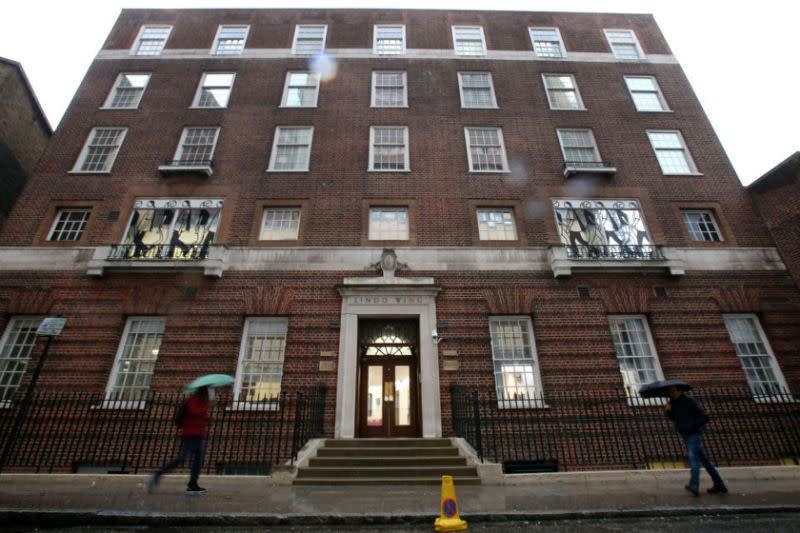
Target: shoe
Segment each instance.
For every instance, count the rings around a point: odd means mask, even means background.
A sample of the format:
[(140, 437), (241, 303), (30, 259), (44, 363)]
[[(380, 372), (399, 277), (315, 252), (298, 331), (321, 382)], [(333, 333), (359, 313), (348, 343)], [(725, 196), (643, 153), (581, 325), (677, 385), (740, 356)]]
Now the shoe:
[(723, 486), (714, 486), (708, 489), (707, 488), (707, 493), (710, 494), (725, 494), (729, 492), (726, 486), (722, 485)]
[(688, 484), (686, 486), (685, 484), (685, 489), (690, 492), (695, 496), (699, 496), (699, 493), (698, 488)]
[(196, 486), (192, 487), (187, 487), (186, 492), (190, 494), (201, 494), (206, 492), (206, 489), (199, 486)]
[(154, 491), (158, 483), (159, 479), (156, 473), (155, 473), (150, 476), (149, 477), (146, 484), (146, 490), (148, 494), (152, 494)]

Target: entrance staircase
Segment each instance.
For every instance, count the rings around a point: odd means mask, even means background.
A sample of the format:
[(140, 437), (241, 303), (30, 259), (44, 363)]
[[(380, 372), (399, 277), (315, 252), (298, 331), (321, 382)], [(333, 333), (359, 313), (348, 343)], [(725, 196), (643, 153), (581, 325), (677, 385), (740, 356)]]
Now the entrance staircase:
[(316, 456), (310, 459), (308, 466), (300, 467), (294, 480), (294, 485), (332, 485), (441, 484), (441, 475), (451, 475), (456, 485), (481, 483), (475, 466), (469, 466), (465, 457), (459, 455), (458, 449), (447, 439), (404, 438), (400, 439), (326, 439), (317, 450)]

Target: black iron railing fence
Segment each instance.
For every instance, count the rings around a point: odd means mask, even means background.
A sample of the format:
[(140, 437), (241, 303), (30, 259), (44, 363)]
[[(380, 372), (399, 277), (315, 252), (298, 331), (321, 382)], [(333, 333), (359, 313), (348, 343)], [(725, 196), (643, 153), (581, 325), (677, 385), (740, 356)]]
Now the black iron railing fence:
[[(123, 409), (118, 402), (110, 402), (101, 394), (88, 393), (36, 392), (25, 407), (22, 401), (0, 410), (0, 449), (4, 462), (0, 467), (4, 471), (53, 472), (106, 472), (135, 473), (157, 469), (178, 452), (179, 441), (173, 419), (176, 410), (185, 397), (181, 394), (149, 393), (143, 402), (132, 402)], [(234, 402), (224, 394), (213, 403), (204, 464), (205, 473), (228, 474), (267, 474), (273, 466), (294, 462), (300, 449), (308, 440), (324, 435), (324, 414), (326, 390), (322, 385), (308, 389), (288, 391), (268, 402)], [(24, 417), (14, 434), (10, 434), (21, 409), (25, 410)]]
[(661, 246), (655, 245), (627, 245), (565, 245), (568, 258), (574, 260), (619, 261), (663, 261), (666, 259)]
[(151, 261), (199, 261), (207, 258), (210, 247), (210, 243), (188, 245), (183, 243), (174, 243), (172, 244), (125, 244), (111, 245), (107, 259), (110, 261), (134, 260)]
[[(671, 421), (664, 416), (663, 403), (650, 401), (645, 405), (626, 397), (623, 389), (579, 392), (568, 391), (550, 392), (534, 399), (498, 401), (495, 390), (450, 388), (453, 432), (470, 443), (483, 461), (503, 463), (509, 471), (553, 471), (657, 468), (684, 462), (685, 454), (684, 446)], [(715, 461), (722, 465), (798, 464), (800, 457), (800, 404), (788, 393), (755, 398), (749, 390), (737, 388), (708, 388), (693, 394), (712, 416), (706, 432), (706, 447)]]

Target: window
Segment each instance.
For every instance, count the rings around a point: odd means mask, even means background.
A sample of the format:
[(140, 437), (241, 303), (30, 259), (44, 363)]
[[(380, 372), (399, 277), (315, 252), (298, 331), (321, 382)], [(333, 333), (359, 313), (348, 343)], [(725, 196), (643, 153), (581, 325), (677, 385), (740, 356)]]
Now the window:
[(202, 75), (192, 106), (198, 108), (226, 108), (228, 103), (235, 77), (235, 73), (213, 73), (207, 72)]
[(327, 25), (297, 25), (295, 32), (292, 50), (292, 54), (303, 55), (311, 55), (322, 52), (325, 47)]
[(566, 164), (596, 164), (602, 162), (593, 134), (592, 130), (586, 129), (558, 129), (557, 131)]
[(220, 199), (140, 198), (135, 201), (134, 209), (121, 247), (120, 259), (162, 260), (195, 260), (205, 258), (217, 232), (223, 203)]
[(559, 29), (554, 27), (530, 27), (529, 32), (535, 56), (545, 58), (561, 58), (566, 56), (566, 52)]
[(478, 227), (480, 240), (498, 241), (511, 240), (517, 240), (513, 208), (478, 208), (477, 213)]
[(697, 170), (685, 144), (682, 136), (679, 131), (660, 131), (648, 130), (647, 133), (664, 175), (675, 175), (696, 174)]
[[(131, 317), (127, 321), (107, 389), (106, 399), (113, 402), (119, 402), (119, 406), (131, 405), (135, 406), (146, 399), (148, 393), (155, 364), (158, 357), (164, 331), (165, 319), (160, 317)], [(126, 402), (135, 402), (130, 405)]]
[(408, 128), (404, 126), (371, 126), (370, 131), (370, 143), (369, 166), (370, 171), (409, 171)]
[(221, 25), (219, 27), (212, 52), (215, 55), (242, 55), (249, 30), (249, 26), (229, 26)]
[(788, 388), (776, 359), (768, 342), (757, 317), (751, 314), (743, 314), (739, 315), (725, 315), (724, 319), (731, 341), (734, 345), (751, 390), (756, 397), (767, 397), (788, 394)]
[(61, 208), (57, 210), (56, 218), (48, 236), (48, 241), (79, 241), (81, 238), (89, 218), (91, 212), (91, 208)]
[(374, 38), (373, 49), (375, 54), (380, 55), (397, 55), (404, 54), (406, 50), (405, 41), (405, 26), (401, 25), (374, 25)]
[(94, 172), (101, 173), (110, 172), (116, 157), (127, 132), (127, 128), (93, 128), (74, 167), (73, 172)]
[(164, 48), (173, 26), (142, 26), (132, 49), (132, 54), (136, 55), (153, 56), (159, 56)]
[(542, 404), (543, 394), (531, 321), (529, 317), (515, 316), (499, 316), (489, 318), (492, 353), (498, 401), (502, 407), (529, 407)]
[(469, 170), (472, 172), (506, 172), (508, 168), (503, 140), (502, 129), (496, 128), (466, 127), (465, 131), (467, 147)]
[(483, 30), (482, 26), (452, 26), (452, 32), (455, 51), (456, 55), (481, 56), (486, 55), (486, 48)]
[[(610, 329), (627, 396), (631, 398), (639, 398), (639, 389), (644, 384), (664, 379), (658, 358), (645, 316), (609, 316)], [(639, 402), (644, 403), (640, 398)]]
[(42, 320), (38, 317), (12, 317), (0, 342), (0, 406), (7, 405), (11, 402), (23, 378), (34, 347), (37, 339), (36, 332)]
[(556, 227), (560, 240), (567, 250), (567, 256), (572, 259), (629, 259), (633, 260), (644, 259), (656, 254), (656, 249), (652, 243), (638, 202), (634, 200), (577, 198), (579, 199), (557, 199), (552, 201), (556, 219)]
[(551, 109), (562, 110), (583, 110), (584, 108), (573, 74), (543, 74), (543, 79), (549, 103)]
[(150, 78), (150, 74), (122, 73), (117, 78), (115, 84), (107, 98), (103, 108), (118, 109), (137, 109)]
[(298, 240), (301, 212), (301, 207), (268, 207), (264, 209), (259, 240)]
[(316, 107), (317, 105), (320, 78), (317, 74), (305, 71), (301, 72), (287, 72), (281, 107)]
[(372, 207), (370, 211), (368, 236), (369, 240), (395, 240), (397, 241), (409, 239), (409, 222), (408, 209), (405, 207)]
[(639, 112), (649, 112), (668, 111), (666, 103), (655, 78), (651, 76), (625, 76), (625, 80), (636, 108)]
[(174, 160), (188, 165), (197, 164), (209, 164), (212, 159), (220, 127), (186, 127), (183, 130), (179, 144), (174, 157)]
[(458, 77), (462, 108), (497, 108), (491, 73), (487, 72), (459, 72)]
[(606, 29), (604, 31), (610, 47), (615, 57), (619, 59), (639, 59), (645, 56), (640, 46), (635, 34), (632, 30), (622, 29)]
[(297, 127), (277, 126), (276, 130), (269, 169), (271, 171), (309, 171), (310, 153), (313, 135), (313, 127)]
[(371, 107), (407, 107), (407, 80), (405, 71), (372, 71), (372, 88)]
[(723, 240), (712, 211), (710, 210), (682, 210), (683, 218), (690, 236), (693, 241), (702, 241), (719, 242)]
[(288, 325), (288, 320), (284, 318), (248, 318), (245, 322), (236, 377), (234, 396), (234, 401), (243, 402), (277, 402), (280, 394)]

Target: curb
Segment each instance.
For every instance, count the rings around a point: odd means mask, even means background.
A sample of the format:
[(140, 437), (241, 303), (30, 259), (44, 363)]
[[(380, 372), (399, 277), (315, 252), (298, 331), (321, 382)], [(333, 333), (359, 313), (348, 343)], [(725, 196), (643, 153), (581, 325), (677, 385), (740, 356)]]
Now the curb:
[[(20, 527), (135, 526), (183, 527), (212, 526), (341, 525), (364, 525), (432, 523), (435, 517), (429, 513), (375, 514), (333, 514), (325, 515), (241, 513), (233, 514), (215, 513), (211, 514), (161, 513), (126, 511), (45, 511), (0, 509), (0, 523)], [(462, 518), (468, 521), (481, 522), (540, 521), (691, 516), (706, 515), (762, 514), (793, 513), (800, 512), (800, 505), (756, 506), (663, 507), (645, 509), (603, 509), (579, 511), (556, 511), (481, 513), (462, 513)]]

